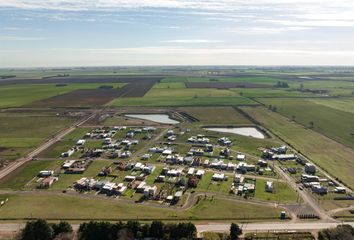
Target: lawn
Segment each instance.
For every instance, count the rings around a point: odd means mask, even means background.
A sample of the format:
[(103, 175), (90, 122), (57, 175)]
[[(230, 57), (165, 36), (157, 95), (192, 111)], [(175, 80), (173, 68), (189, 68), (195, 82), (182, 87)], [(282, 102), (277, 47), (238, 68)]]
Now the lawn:
[(112, 165), (112, 161), (108, 160), (94, 160), (88, 168), (83, 174), (60, 174), (59, 179), (58, 181), (54, 183), (51, 189), (65, 189), (71, 186), (72, 186), (73, 183), (81, 178), (86, 177), (96, 177), (103, 167)]
[[(347, 111), (344, 111), (318, 104), (306, 99), (282, 98), (263, 98), (258, 100), (268, 106), (270, 105), (277, 108), (277, 112), (286, 116), (305, 126), (310, 126), (310, 122), (314, 122), (313, 129), (337, 141), (354, 148), (354, 114)], [(350, 108), (354, 104), (347, 102), (348, 108)]]
[(273, 181), (274, 187), (274, 193), (270, 193), (265, 191), (266, 180), (262, 179), (257, 179), (256, 181), (256, 185), (255, 198), (262, 200), (263, 200), (286, 203), (292, 202), (296, 202), (297, 200), (297, 195), (290, 186), (286, 183), (278, 181)]
[(242, 107), (241, 109), (251, 116), (261, 124), (292, 146), (328, 172), (342, 181), (349, 187), (354, 188), (354, 180), (352, 172), (352, 164), (354, 161), (354, 150), (344, 146), (314, 131), (305, 128), (301, 125), (292, 122), (283, 117), (279, 114), (271, 111), (263, 107)]
[(0, 188), (8, 188), (18, 190), (23, 189), (28, 182), (35, 177), (36, 177), (40, 170), (52, 170), (52, 168), (56, 165), (60, 164), (59, 161), (50, 161), (44, 160), (46, 161), (32, 161), (23, 165), (4, 178), (0, 180)]
[[(64, 86), (56, 86), (56, 84), (25, 84), (7, 85), (1, 86), (0, 91), (0, 108), (17, 107), (24, 105), (27, 105), (33, 102), (69, 92), (80, 89), (94, 89), (105, 84), (103, 83), (93, 83), (95, 84), (87, 83), (82, 83), (78, 84), (68, 84)], [(119, 86), (123, 86), (124, 84), (110, 84), (109, 85)]]
[(68, 140), (78, 140), (84, 137), (86, 133), (90, 132), (92, 129), (93, 128), (79, 127), (81, 128), (77, 128), (73, 131), (65, 136), (63, 139)]
[(181, 211), (173, 209), (151, 207), (138, 204), (125, 204), (113, 199), (90, 199), (90, 197), (83, 198), (65, 195), (65, 194), (54, 196), (43, 194), (31, 194), (17, 195), (10, 197), (9, 201), (0, 210), (0, 219), (12, 219), (35, 218), (78, 220), (123, 220), (127, 219), (142, 220), (154, 220), (158, 219), (167, 220), (226, 220), (277, 219), (281, 209), (274, 208), (244, 203), (236, 203), (231, 201), (218, 199), (200, 199), (196, 205), (189, 210)]
[(62, 155), (60, 154), (67, 151), (72, 147), (77, 143), (75, 141), (67, 140), (62, 140), (55, 143), (37, 155), (37, 157), (42, 158), (58, 158)]

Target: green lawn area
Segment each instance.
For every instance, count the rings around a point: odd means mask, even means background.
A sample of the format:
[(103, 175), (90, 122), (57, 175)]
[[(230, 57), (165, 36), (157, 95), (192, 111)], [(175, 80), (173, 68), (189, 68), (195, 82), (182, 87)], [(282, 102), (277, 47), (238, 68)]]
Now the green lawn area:
[(9, 188), (17, 190), (22, 189), (23, 189), (28, 182), (35, 177), (36, 177), (40, 170), (52, 170), (56, 165), (60, 164), (61, 161), (49, 161), (45, 160), (43, 161), (32, 161), (23, 165), (4, 178), (0, 180), (0, 188)]
[[(306, 99), (282, 98), (263, 98), (258, 100), (265, 104), (265, 106), (271, 105), (276, 107), (278, 112), (288, 117), (305, 126), (309, 126), (311, 121), (314, 123), (313, 130), (317, 131), (337, 141), (354, 148), (354, 113), (344, 111), (318, 104)], [(354, 102), (347, 102), (348, 108), (354, 106)]]
[(31, 149), (35, 147), (47, 138), (49, 138), (63, 128), (73, 123), (77, 119), (62, 117), (57, 117), (52, 111), (47, 113), (0, 113), (0, 157), (11, 160), (18, 158), (22, 156)]
[(301, 125), (292, 122), (283, 117), (279, 114), (271, 111), (263, 107), (242, 107), (241, 109), (251, 116), (261, 124), (305, 155), (311, 160), (320, 166), (333, 176), (337, 177), (348, 186), (354, 189), (354, 180), (352, 172), (352, 164), (354, 161), (354, 150), (344, 146), (314, 131), (305, 128)]
[(153, 88), (143, 97), (146, 98), (164, 98), (168, 97), (179, 98), (189, 98), (210, 97), (232, 97), (236, 96), (238, 97), (240, 96), (236, 93), (232, 91), (228, 90), (220, 89), (194, 88), (181, 89), (177, 88), (163, 89), (159, 89)]
[(179, 89), (186, 88), (185, 84), (182, 82), (160, 82), (162, 83), (158, 83), (153, 86), (153, 89)]
[(283, 182), (277, 181), (273, 181), (274, 186), (273, 184), (275, 190), (274, 193), (270, 193), (265, 191), (266, 180), (262, 179), (257, 179), (256, 181), (256, 185), (255, 198), (262, 200), (266, 200), (270, 201), (286, 203), (291, 202), (296, 202), (297, 200), (297, 195), (290, 186)]
[[(80, 89), (94, 89), (105, 84), (103, 83), (77, 83), (73, 84), (68, 84), (65, 86), (56, 86), (56, 84), (25, 84), (7, 85), (1, 86), (0, 91), (0, 108), (17, 107), (29, 104), (33, 102), (69, 92)], [(117, 83), (111, 84), (108, 85), (112, 85), (115, 87), (120, 87), (125, 84)]]
[(115, 100), (109, 104), (113, 106), (157, 106), (161, 107), (176, 106), (228, 106), (249, 105), (256, 105), (257, 103), (247, 98), (235, 96), (225, 97), (199, 97), (192, 96), (194, 97), (176, 97), (172, 98), (168, 96), (164, 97), (154, 97), (132, 98), (120, 98)]
[(84, 135), (92, 130), (92, 128), (82, 127), (78, 127), (80, 128), (77, 128), (73, 131), (65, 136), (63, 139), (68, 140), (78, 140), (84, 137)]
[(52, 145), (40, 153), (38, 155), (39, 158), (58, 158), (62, 155), (60, 154), (67, 151), (72, 147), (77, 143), (75, 141), (67, 140), (61, 140)]
[(27, 195), (15, 195), (10, 197), (8, 203), (3, 206), (0, 210), (0, 219), (44, 218), (49, 219), (84, 220), (92, 219), (103, 220), (123, 220), (127, 219), (142, 220), (154, 220), (158, 219), (165, 220), (226, 220), (277, 219), (281, 209), (279, 209), (245, 203), (234, 202), (215, 198), (211, 199), (200, 199), (196, 205), (190, 209), (183, 211), (165, 208), (158, 208), (135, 204), (125, 204), (113, 199), (97, 199), (83, 198), (65, 195), (25, 194)]
[(72, 185), (73, 183), (81, 178), (86, 177), (96, 177), (103, 167), (112, 165), (112, 161), (108, 160), (94, 160), (88, 168), (83, 174), (60, 174), (59, 179), (59, 180), (52, 185), (51, 189), (65, 189)]

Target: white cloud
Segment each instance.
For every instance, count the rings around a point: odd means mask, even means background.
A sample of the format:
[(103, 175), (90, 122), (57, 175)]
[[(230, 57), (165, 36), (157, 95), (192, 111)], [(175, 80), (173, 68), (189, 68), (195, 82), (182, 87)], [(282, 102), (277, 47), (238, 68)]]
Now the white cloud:
[(40, 41), (48, 39), (44, 37), (31, 37), (15, 36), (1, 36), (0, 34), (0, 41)]
[(163, 41), (160, 42), (166, 43), (170, 43), (187, 44), (193, 44), (206, 43), (204, 44), (211, 43), (220, 43), (224, 42), (220, 40), (216, 40), (200, 39), (177, 39), (173, 40), (169, 40)]

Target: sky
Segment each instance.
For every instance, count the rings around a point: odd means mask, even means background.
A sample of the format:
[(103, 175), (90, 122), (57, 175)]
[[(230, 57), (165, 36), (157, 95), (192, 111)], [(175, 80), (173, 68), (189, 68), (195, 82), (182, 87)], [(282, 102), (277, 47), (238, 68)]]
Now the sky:
[(354, 65), (354, 0), (218, 0), (76, 0), (0, 0), (0, 68), (13, 67), (43, 67), (88, 66), (155, 65)]

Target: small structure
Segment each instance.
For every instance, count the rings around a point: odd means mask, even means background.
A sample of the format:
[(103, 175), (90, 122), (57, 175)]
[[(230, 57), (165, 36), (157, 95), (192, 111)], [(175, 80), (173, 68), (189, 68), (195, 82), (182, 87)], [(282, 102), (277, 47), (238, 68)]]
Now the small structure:
[(274, 191), (273, 186), (273, 182), (271, 181), (266, 181), (265, 190), (266, 192), (273, 193), (273, 189)]
[(225, 174), (223, 173), (214, 173), (212, 177), (212, 180), (217, 181), (223, 181), (225, 178)]
[(305, 172), (308, 174), (312, 174), (313, 176), (316, 172), (316, 168), (313, 164), (309, 163), (306, 163), (305, 166)]

